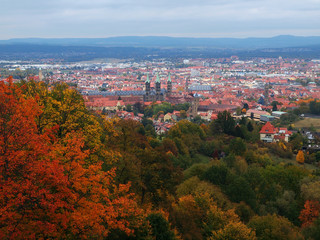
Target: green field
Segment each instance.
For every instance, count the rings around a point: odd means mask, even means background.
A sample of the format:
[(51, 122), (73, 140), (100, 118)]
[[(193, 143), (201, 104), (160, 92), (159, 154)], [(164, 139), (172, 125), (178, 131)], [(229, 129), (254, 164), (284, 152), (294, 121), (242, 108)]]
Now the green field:
[(316, 132), (320, 132), (320, 118), (306, 118), (304, 119), (299, 121), (294, 124), (295, 128), (310, 128), (313, 124), (313, 127), (318, 131)]

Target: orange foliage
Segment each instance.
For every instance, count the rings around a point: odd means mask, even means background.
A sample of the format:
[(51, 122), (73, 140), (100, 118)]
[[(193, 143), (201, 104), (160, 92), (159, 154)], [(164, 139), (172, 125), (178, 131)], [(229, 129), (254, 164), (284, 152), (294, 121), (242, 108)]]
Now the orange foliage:
[(81, 133), (72, 132), (62, 139), (57, 139), (53, 133), (57, 130), (58, 126), (53, 127), (40, 135), (35, 120), (37, 116), (41, 114), (41, 110), (35, 99), (24, 98), (19, 88), (9, 79), (7, 83), (0, 82), (0, 216), (0, 239), (75, 238), (101, 238), (108, 235), (112, 229), (118, 229), (129, 235), (134, 233), (132, 229), (140, 226), (143, 213), (138, 208), (133, 195), (129, 193), (129, 184), (116, 186), (114, 182), (115, 170), (104, 172), (101, 168), (101, 162), (88, 165), (85, 160), (89, 155), (88, 151), (83, 151), (84, 141)]
[(304, 159), (304, 154), (302, 150), (299, 150), (297, 155), (296, 156), (296, 161), (301, 164), (304, 164), (305, 158)]
[(302, 105), (300, 104), (304, 103), (308, 104), (313, 101), (320, 102), (320, 100), (315, 100), (314, 98), (311, 98), (307, 99), (300, 99), (297, 101), (295, 102), (299, 105)]
[(202, 123), (200, 126), (203, 130), (203, 131), (207, 133), (209, 130), (209, 129), (208, 125)]
[(299, 218), (302, 223), (302, 227), (305, 227), (311, 224), (318, 218), (320, 209), (320, 205), (319, 201), (311, 200), (307, 200), (304, 205), (304, 209), (301, 210)]

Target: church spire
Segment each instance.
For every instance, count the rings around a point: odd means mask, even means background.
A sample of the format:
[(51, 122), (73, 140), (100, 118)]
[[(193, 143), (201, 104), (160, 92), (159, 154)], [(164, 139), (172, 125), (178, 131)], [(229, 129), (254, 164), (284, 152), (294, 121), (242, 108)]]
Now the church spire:
[(150, 83), (149, 74), (148, 72), (147, 74), (147, 78), (145, 82), (146, 83)]
[(156, 82), (156, 83), (160, 83), (159, 73), (157, 73)]
[(170, 73), (169, 74), (167, 82), (167, 91), (168, 95), (170, 95), (172, 91), (172, 83)]

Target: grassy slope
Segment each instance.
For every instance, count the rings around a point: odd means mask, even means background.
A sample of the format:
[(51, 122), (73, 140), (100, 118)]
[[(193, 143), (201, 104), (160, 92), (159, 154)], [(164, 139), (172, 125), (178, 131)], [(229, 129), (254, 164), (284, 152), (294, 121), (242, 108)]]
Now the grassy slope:
[(306, 118), (304, 119), (299, 121), (294, 124), (295, 127), (298, 128), (310, 128), (312, 124), (313, 125), (315, 129), (319, 132), (320, 132), (320, 118)]

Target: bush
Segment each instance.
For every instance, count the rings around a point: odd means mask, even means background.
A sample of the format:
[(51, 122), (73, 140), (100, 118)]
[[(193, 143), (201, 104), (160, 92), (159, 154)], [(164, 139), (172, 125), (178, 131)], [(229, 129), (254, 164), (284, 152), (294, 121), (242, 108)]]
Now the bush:
[(293, 156), (293, 154), (291, 150), (290, 149), (284, 150), (280, 145), (279, 147), (278, 143), (272, 143), (268, 144), (268, 146), (270, 150), (270, 152), (277, 156), (281, 157), (282, 158), (287, 158), (291, 159)]

